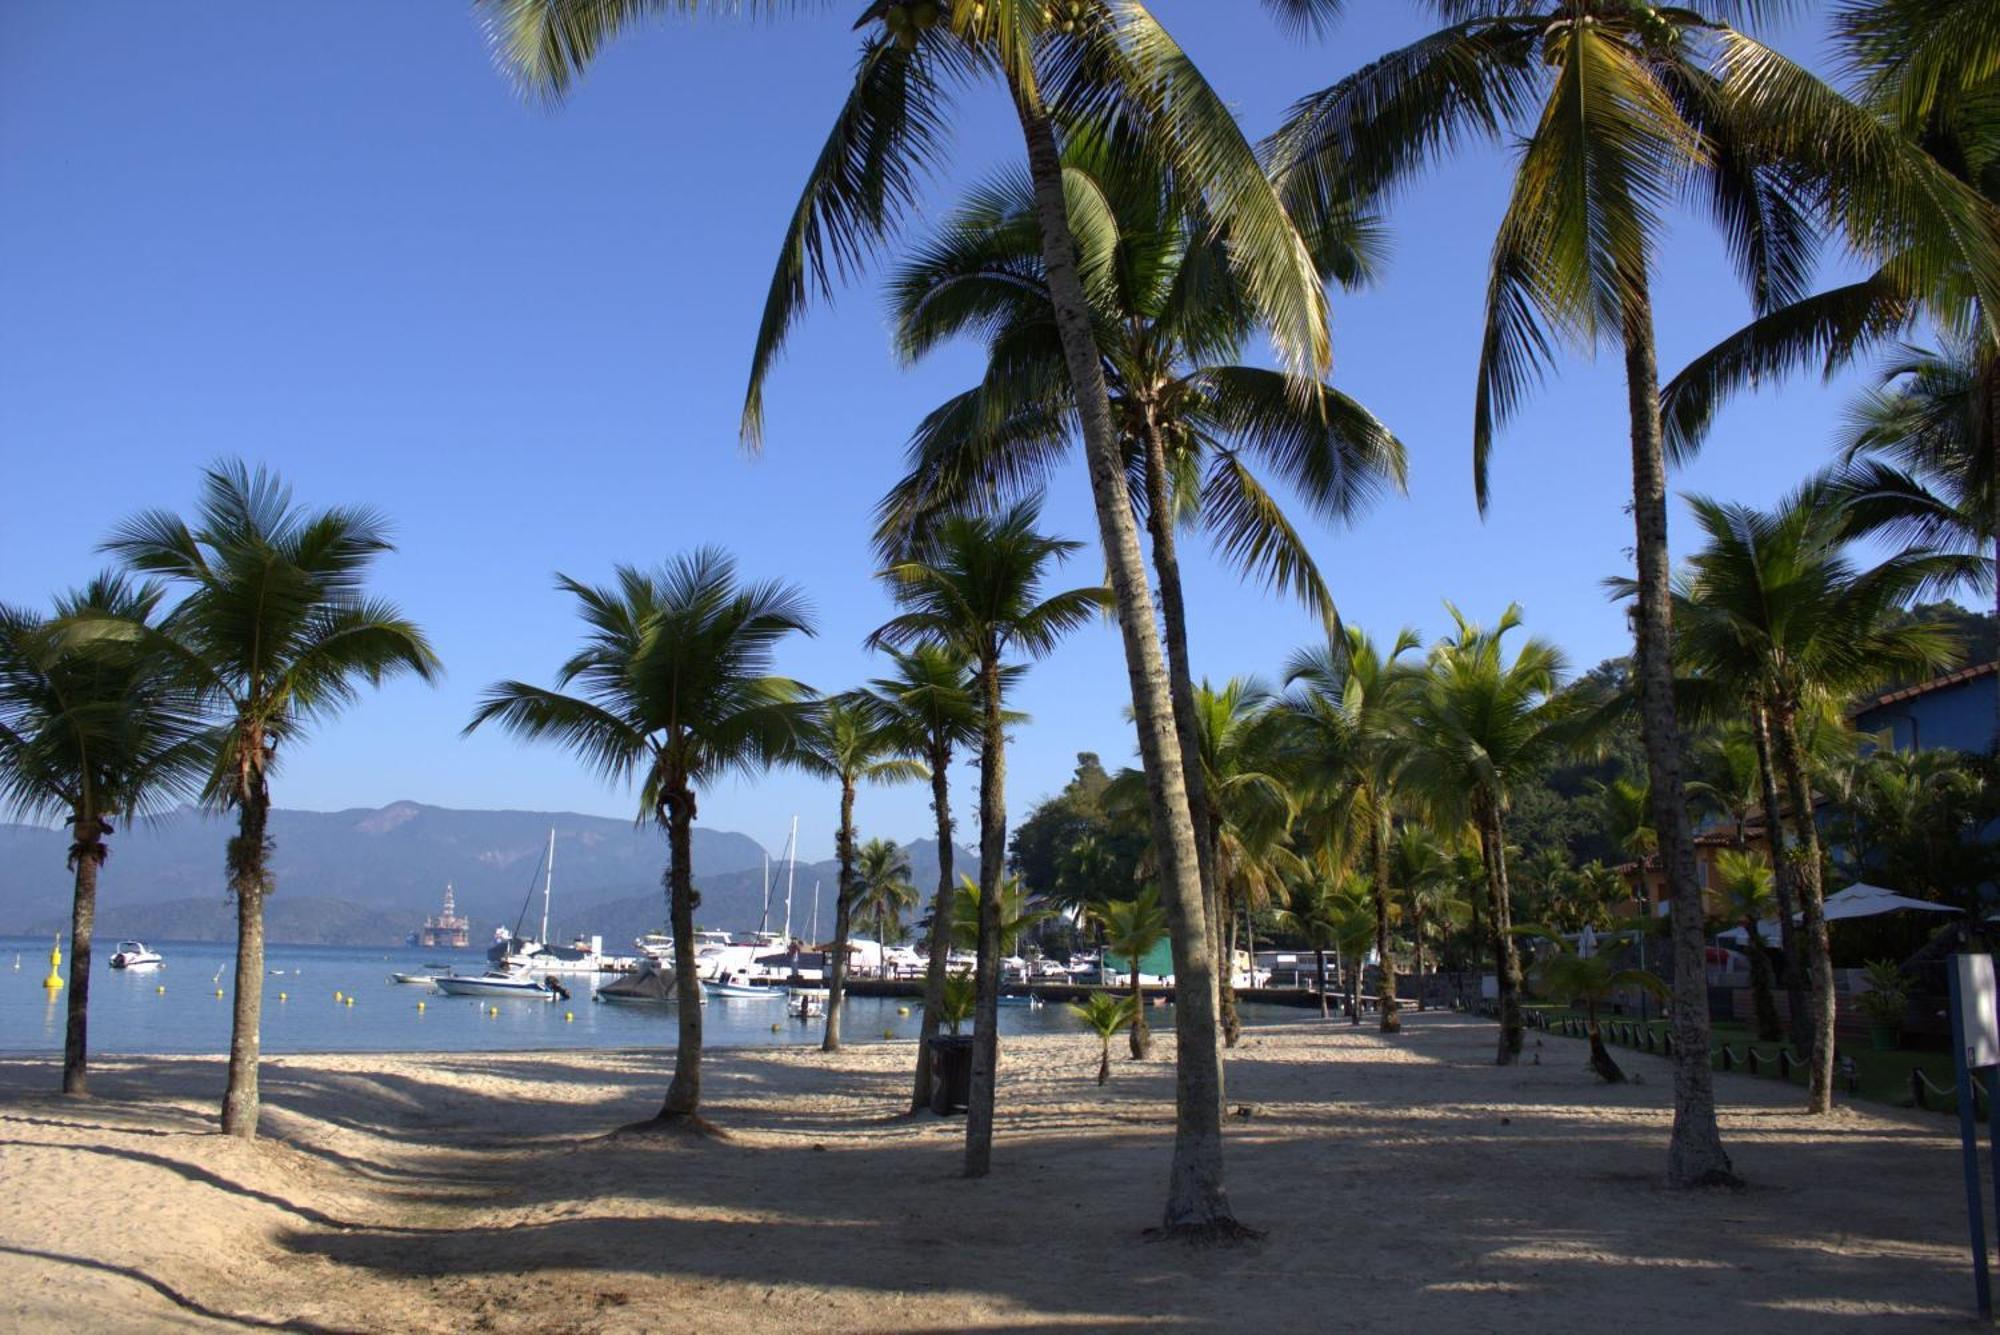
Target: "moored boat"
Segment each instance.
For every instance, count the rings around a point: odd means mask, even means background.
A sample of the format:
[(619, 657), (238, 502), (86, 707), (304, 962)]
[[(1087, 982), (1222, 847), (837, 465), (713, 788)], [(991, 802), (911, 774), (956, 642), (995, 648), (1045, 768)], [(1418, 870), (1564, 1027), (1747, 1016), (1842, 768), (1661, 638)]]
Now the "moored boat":
[(433, 984), (439, 991), (452, 996), (493, 997), (523, 997), (536, 1000), (554, 1000), (558, 993), (552, 979), (536, 979), (514, 971), (493, 970), (478, 976), (439, 976), (432, 979)]
[(634, 971), (597, 988), (593, 995), (598, 1002), (663, 1006), (677, 1001), (676, 976), (671, 966), (648, 959), (641, 962)]
[(756, 975), (744, 970), (734, 970), (703, 984), (709, 996), (731, 999), (771, 1000), (788, 997), (788, 989), (782, 981)]
[(163, 957), (140, 941), (132, 940), (119, 941), (117, 950), (110, 959), (110, 966), (115, 969), (147, 969), (161, 966), (164, 962)]

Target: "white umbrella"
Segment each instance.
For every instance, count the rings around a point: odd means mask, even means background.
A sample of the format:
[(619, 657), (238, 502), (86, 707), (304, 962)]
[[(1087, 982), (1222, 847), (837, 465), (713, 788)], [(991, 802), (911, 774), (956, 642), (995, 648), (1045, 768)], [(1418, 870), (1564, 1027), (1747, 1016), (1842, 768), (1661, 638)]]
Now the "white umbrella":
[[(1767, 945), (1779, 945), (1783, 936), (1776, 920), (1765, 920), (1758, 923), (1759, 933)], [(1737, 943), (1747, 944), (1749, 939), (1748, 933), (1743, 927), (1738, 926), (1717, 934), (1717, 939)]]
[(1873, 916), (1896, 911), (1963, 912), (1955, 907), (1906, 897), (1882, 887), (1858, 883), (1825, 898), (1824, 903), (1824, 917), (1829, 921)]

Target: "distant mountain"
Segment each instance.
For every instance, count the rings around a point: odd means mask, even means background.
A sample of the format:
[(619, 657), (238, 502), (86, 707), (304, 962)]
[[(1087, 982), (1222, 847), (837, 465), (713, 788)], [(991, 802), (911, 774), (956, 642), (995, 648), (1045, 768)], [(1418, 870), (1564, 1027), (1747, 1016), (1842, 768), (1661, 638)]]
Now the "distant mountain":
[[(271, 813), (276, 889), (267, 902), (267, 934), (272, 941), (302, 944), (393, 945), (439, 909), (445, 883), (452, 883), (459, 912), (471, 920), (473, 944), (482, 947), (498, 924), (512, 926), (527, 905), (529, 923), (539, 925), (542, 860), (552, 826), (556, 832), (552, 935), (597, 934), (615, 951), (665, 922), (665, 841), (658, 831), (619, 820), (568, 813), (454, 810), (401, 801), (379, 809), (327, 813), (281, 810)], [(100, 883), (98, 936), (224, 941), (234, 936), (234, 914), (223, 889), (222, 857), (233, 821), (186, 807), (160, 819), (117, 829)], [(70, 835), (63, 830), (0, 823), (0, 933), (66, 931), (72, 880), (64, 864)], [(732, 931), (756, 928), (762, 908), (765, 849), (746, 835), (696, 826), (692, 846), (702, 925)], [(794, 880), (792, 928), (801, 938), (810, 932), (812, 883), (820, 881), (820, 935), (831, 934), (835, 862), (798, 863)], [(935, 840), (907, 844), (913, 880), (928, 901), (938, 875)], [(772, 928), (782, 925), (785, 866), (772, 862)], [(957, 869), (972, 870), (973, 854), (956, 851)]]
[[(401, 802), (379, 809), (326, 813), (276, 809), (271, 818), (276, 889), (270, 900), (272, 940), (285, 940), (276, 915), (286, 899), (343, 901), (393, 920), (398, 927), (341, 943), (387, 945), (438, 911), (446, 882), (453, 884), (459, 911), (472, 920), (475, 939), (485, 939), (499, 923), (513, 924), (532, 894), (539, 918), (540, 867), (552, 826), (556, 832), (554, 885), (557, 914), (593, 901), (637, 895), (658, 886), (667, 855), (661, 834), (626, 821), (567, 813), (455, 810)], [(117, 829), (100, 884), (99, 933), (129, 932), (134, 910), (173, 902), (224, 904), (223, 854), (233, 821), (185, 807), (157, 820)], [(68, 832), (22, 825), (0, 825), (0, 911), (9, 930), (53, 930), (67, 923), (71, 878), (65, 867)], [(692, 832), (696, 865), (722, 873), (761, 866), (765, 850), (746, 835), (698, 827)], [(212, 939), (233, 934), (233, 921), (221, 932), (199, 931), (209, 919), (190, 907), (191, 918), (175, 931), (147, 930), (181, 939)], [(347, 930), (376, 932), (357, 916)]]

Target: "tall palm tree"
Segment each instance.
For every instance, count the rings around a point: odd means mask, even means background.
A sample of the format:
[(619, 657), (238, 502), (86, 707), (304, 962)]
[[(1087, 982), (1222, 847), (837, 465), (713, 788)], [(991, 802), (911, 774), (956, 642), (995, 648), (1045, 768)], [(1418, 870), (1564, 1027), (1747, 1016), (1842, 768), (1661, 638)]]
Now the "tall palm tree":
[(978, 1177), (990, 1171), (997, 1033), (1000, 886), (1005, 858), (1006, 815), (1004, 795), (1007, 656), (1018, 653), (1039, 659), (1051, 653), (1064, 635), (1084, 624), (1109, 604), (1109, 594), (1099, 586), (1045, 594), (1044, 581), (1080, 544), (1037, 533), (1039, 501), (1028, 499), (995, 516), (954, 516), (940, 522), (920, 545), (886, 572), (901, 612), (874, 633), (872, 643), (901, 646), (929, 641), (950, 645), (976, 665), (981, 721), (980, 913), (977, 962), (978, 1008), (974, 1023), (974, 1053), (967, 1123), (966, 1175)]
[(952, 929), (953, 891), (956, 883), (949, 779), (952, 757), (959, 748), (976, 744), (981, 734), (976, 675), (969, 658), (958, 648), (941, 640), (914, 643), (906, 652), (891, 651), (893, 675), (872, 681), (871, 687), (895, 721), (905, 752), (924, 763), (930, 775), (940, 876), (932, 900), (928, 963), (911, 1107), (912, 1114), (930, 1107), (932, 1075), (929, 1046), (938, 1033)]
[(1394, 895), (1389, 869), (1400, 773), (1407, 754), (1408, 725), (1419, 675), (1402, 657), (1420, 644), (1414, 630), (1404, 629), (1383, 653), (1366, 634), (1349, 626), (1335, 641), (1294, 654), (1286, 668), (1286, 681), (1298, 688), (1287, 707), (1303, 749), (1301, 776), (1309, 790), (1334, 803), (1354, 825), (1367, 860), (1367, 879), (1375, 898), (1375, 948), (1383, 966), (1379, 1025), (1385, 1033), (1400, 1030), (1389, 935)]
[(127, 820), (197, 795), (213, 761), (213, 738), (205, 733), (195, 702), (177, 685), (145, 635), (118, 637), (65, 634), (65, 622), (85, 627), (102, 619), (150, 630), (163, 594), (162, 587), (110, 573), (56, 600), (53, 620), (0, 604), (0, 806), (26, 818), (57, 817), (72, 831), (67, 860), (74, 877), (62, 1090), (66, 1095), (87, 1095), (87, 1024), (96, 892), (115, 818)]
[(1657, 832), (1653, 825), (1649, 786), (1647, 782), (1620, 775), (1608, 782), (1592, 781), (1589, 792), (1597, 808), (1604, 832), (1619, 851), (1642, 862), (1656, 854), (1659, 846)]
[(1720, 851), (1715, 861), (1717, 887), (1729, 915), (1746, 931), (1746, 950), (1751, 963), (1753, 1004), (1759, 1037), (1772, 1042), (1784, 1036), (1774, 999), (1774, 973), (1762, 933), (1762, 922), (1775, 911), (1771, 865), (1759, 854), (1740, 849)]
[[(1215, 865), (1214, 804), (1198, 763), (1200, 707), (1191, 659), (1176, 529), (1199, 522), (1228, 561), (1282, 591), (1293, 593), (1336, 628), (1334, 600), (1301, 536), (1258, 473), (1268, 467), (1323, 520), (1345, 523), (1406, 477), (1403, 447), (1366, 409), (1327, 383), (1308, 384), (1267, 369), (1235, 364), (1258, 316), (1225, 260), (1229, 239), (1203, 215), (1201, 198), (1182, 194), (1162, 164), (1138, 159), (1115, 135), (1086, 133), (1066, 140), (1061, 166), (1119, 445), (1134, 476), (1133, 500), (1146, 523), (1159, 590), (1170, 686), (1215, 952), (1222, 956), (1223, 895)], [(1073, 439), (1076, 413), (1037, 235), (1033, 185), (1016, 172), (982, 186), (894, 275), (890, 287), (900, 351), (913, 363), (953, 338), (975, 334), (986, 348), (986, 376), (924, 418), (909, 448), (909, 469), (881, 504), (878, 543), (890, 551), (936, 512), (999, 500), (1041, 484)], [(1367, 219), (1349, 215), (1337, 233), (1316, 238), (1328, 268), (1347, 282), (1364, 277), (1372, 263), (1373, 228)], [(1227, 1042), (1237, 1035), (1229, 968), (1222, 970), (1222, 1006)]]
[[(1520, 135), (1512, 193), (1493, 248), (1473, 426), (1474, 490), (1483, 509), (1491, 438), (1553, 362), (1559, 344), (1616, 346), (1623, 358), (1629, 408), (1638, 596), (1634, 671), (1662, 860), (1676, 905), (1675, 968), (1686, 989), (1677, 1002), (1676, 1114), (1668, 1177), (1679, 1186), (1732, 1177), (1714, 1116), (1702, 976), (1701, 896), (1680, 771), (1680, 730), (1673, 694), (1666, 480), (1651, 283), (1667, 211), (1682, 194), (1696, 194), (1716, 215), (1759, 314), (1798, 298), (1811, 268), (1812, 234), (1799, 200), (1816, 189), (1871, 235), (1937, 234), (1940, 212), (1975, 226), (1980, 201), (1810, 75), (1721, 21), (1771, 7), (1760, 0), (1710, 0), (1711, 20), (1687, 8), (1629, 0), (1435, 0), (1448, 26), (1300, 101), (1275, 142), (1284, 189), (1307, 228), (1349, 206), (1354, 193), (1394, 184), (1467, 138)], [(1980, 260), (2000, 291), (2000, 262)]]
[(1125, 957), (1129, 964), (1131, 1017), (1130, 1048), (1133, 1059), (1140, 1060), (1149, 1056), (1151, 1041), (1144, 1014), (1145, 1003), (1141, 986), (1141, 962), (1168, 934), (1168, 922), (1155, 885), (1143, 885), (1130, 899), (1112, 899), (1093, 910), (1093, 915), (1104, 928), (1104, 948)]
[[(1053, 314), (1076, 402), (1104, 558), (1118, 611), (1181, 988), (1177, 1009), (1176, 1134), (1163, 1223), (1169, 1232), (1228, 1237), (1239, 1231), (1227, 1198), (1221, 1146), (1221, 1069), (1215, 969), (1186, 784), (1158, 631), (1065, 195), (1060, 143), (1070, 126), (1111, 117), (1132, 126), (1135, 142), (1164, 160), (1232, 238), (1226, 257), (1292, 373), (1317, 377), (1330, 361), (1325, 297), (1312, 255), (1232, 115), (1183, 50), (1140, 0), (1069, 0), (1060, 11), (1037, 0), (987, 0), (922, 6), (902, 0), (861, 0), (858, 27), (866, 30), (855, 80), (790, 218), (757, 340), (743, 419), (745, 440), (761, 440), (764, 380), (809, 297), (864, 260), (892, 234), (916, 201), (918, 181), (945, 156), (949, 93), (990, 74), (1005, 91), (1022, 133)], [(547, 97), (562, 97), (606, 42), (645, 17), (719, 8), (783, 11), (803, 8), (807, 0), (747, 0), (735, 5), (689, 0), (481, 0), (504, 60), (528, 88)]]
[(148, 511), (120, 525), (103, 547), (138, 572), (164, 577), (184, 595), (148, 641), (172, 658), (186, 687), (224, 720), (207, 795), (214, 805), (237, 812), (238, 829), (227, 850), (228, 887), (236, 901), (238, 933), (228, 1076), (221, 1117), (223, 1132), (247, 1139), (257, 1136), (261, 1004), (264, 976), (263, 901), (271, 891), (270, 780), (284, 747), (355, 700), (362, 685), (407, 672), (432, 682), (440, 666), (422, 631), (391, 605), (365, 596), (366, 576), (376, 557), (393, 549), (384, 519), (369, 509), (304, 510), (293, 506), (290, 490), (274, 474), (230, 461), (204, 471), (195, 527), (167, 511)]
[(1828, 702), (1845, 699), (1904, 672), (1923, 674), (1952, 659), (1957, 650), (1944, 626), (1921, 623), (1891, 625), (1891, 616), (1913, 595), (1964, 572), (1966, 559), (1920, 551), (1902, 553), (1870, 569), (1857, 569), (1845, 550), (1854, 525), (1837, 489), (1815, 480), (1770, 513), (1693, 496), (1687, 504), (1708, 539), (1676, 584), (1675, 616), (1682, 629), (1681, 658), (1694, 673), (1736, 686), (1760, 704), (1794, 839), (1785, 856), (1802, 915), (1801, 941), (1810, 988), (1808, 1111), (1826, 1112), (1832, 1101), (1835, 998), (1820, 879), (1821, 850), (1800, 724), (1802, 715)]
[[(853, 913), (864, 920), (872, 916), (877, 924), (878, 943), (886, 949), (893, 937), (900, 935), (903, 915), (916, 907), (920, 897), (917, 887), (910, 882), (911, 867), (908, 857), (897, 843), (882, 839), (871, 839), (859, 848), (854, 876), (855, 894)], [(887, 977), (886, 959), (884, 955), (883, 976)]]
[(1404, 780), (1440, 824), (1471, 823), (1477, 834), (1487, 892), (1487, 927), (1494, 953), (1501, 1021), (1498, 1062), (1513, 1064), (1522, 1048), (1521, 965), (1513, 930), (1506, 835), (1507, 816), (1515, 787), (1553, 762), (1574, 756), (1585, 742), (1591, 717), (1579, 692), (1558, 690), (1565, 663), (1555, 646), (1531, 637), (1508, 659), (1504, 639), (1522, 623), (1519, 608), (1510, 606), (1491, 630), (1480, 627), (1451, 607), (1458, 633), (1433, 647), (1411, 708)]
[[(1866, 528), (1903, 543), (1975, 554), (1991, 553), (1992, 562), (1977, 572), (1990, 584), (2000, 570), (2000, 354), (1982, 350), (1975, 339), (1959, 339), (1941, 351), (1910, 348), (1883, 370), (1881, 383), (1852, 406), (1839, 486), (1854, 497), (1851, 509)], [(2000, 750), (2000, 693), (1996, 693), (1993, 749)], [(2000, 600), (2000, 584), (1991, 595)]]
[(700, 794), (725, 778), (800, 761), (815, 719), (809, 689), (772, 671), (777, 648), (793, 634), (812, 635), (813, 619), (801, 592), (785, 582), (742, 583), (733, 558), (717, 548), (701, 548), (653, 570), (621, 565), (609, 587), (558, 576), (557, 587), (573, 597), (586, 630), (584, 645), (560, 666), (553, 689), (507, 680), (488, 688), (466, 732), (492, 722), (524, 740), (557, 742), (609, 783), (638, 782), (638, 819), (661, 827), (668, 842), (667, 896), (675, 959), (677, 1039), (673, 1077), (654, 1125), (664, 1129), (709, 1127), (700, 1117), (702, 1024), (694, 935), (695, 893), (690, 840)]
[(849, 963), (848, 952), (857, 892), (854, 811), (857, 787), (863, 782), (879, 784), (902, 782), (928, 777), (923, 764), (896, 755), (901, 743), (893, 720), (876, 697), (862, 691), (828, 699), (802, 739), (797, 763), (808, 772), (832, 779), (838, 784), (840, 805), (836, 839), (837, 883), (834, 933), (822, 1050), (828, 1052), (840, 1050), (840, 1018)]

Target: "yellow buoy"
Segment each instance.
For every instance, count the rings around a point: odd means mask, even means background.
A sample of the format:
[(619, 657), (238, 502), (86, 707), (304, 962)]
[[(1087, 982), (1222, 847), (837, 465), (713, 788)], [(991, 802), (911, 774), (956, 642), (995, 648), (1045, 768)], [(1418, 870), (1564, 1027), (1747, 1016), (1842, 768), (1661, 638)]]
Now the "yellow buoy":
[(777, 1023), (773, 1023), (771, 1026), (771, 1032), (780, 1032), (781, 1026)]
[(421, 1013), (425, 1010), (426, 1003), (420, 999), (416, 1004), (417, 1011)]
[(499, 1011), (497, 1006), (489, 1007), (489, 1014), (494, 1017), (498, 1017)]
[(891, 1040), (895, 1037), (895, 1033), (893, 1029), (884, 1028), (883, 1037), (886, 1040)]
[(901, 1017), (907, 1017), (911, 1014), (909, 1006), (898, 1007), (897, 1014)]
[(354, 1003), (354, 998), (350, 996), (345, 998), (345, 1005), (351, 1008)]
[(335, 990), (333, 994), (334, 999), (338, 1004), (343, 998), (343, 993), (339, 990)]
[(50, 957), (50, 973), (43, 981), (43, 986), (50, 991), (60, 990), (65, 984), (60, 972), (62, 956), (60, 945), (60, 933), (55, 938)]
[(215, 991), (215, 996), (221, 999), (224, 995), (224, 990), (218, 987)]
[(288, 1000), (288, 993), (281, 991), (279, 994), (279, 1000), (283, 1002)]
[(156, 992), (163, 995), (166, 989), (163, 984), (156, 987)]
[(570, 1022), (574, 1020), (574, 1013), (571, 1011), (565, 1011), (565, 1021)]

